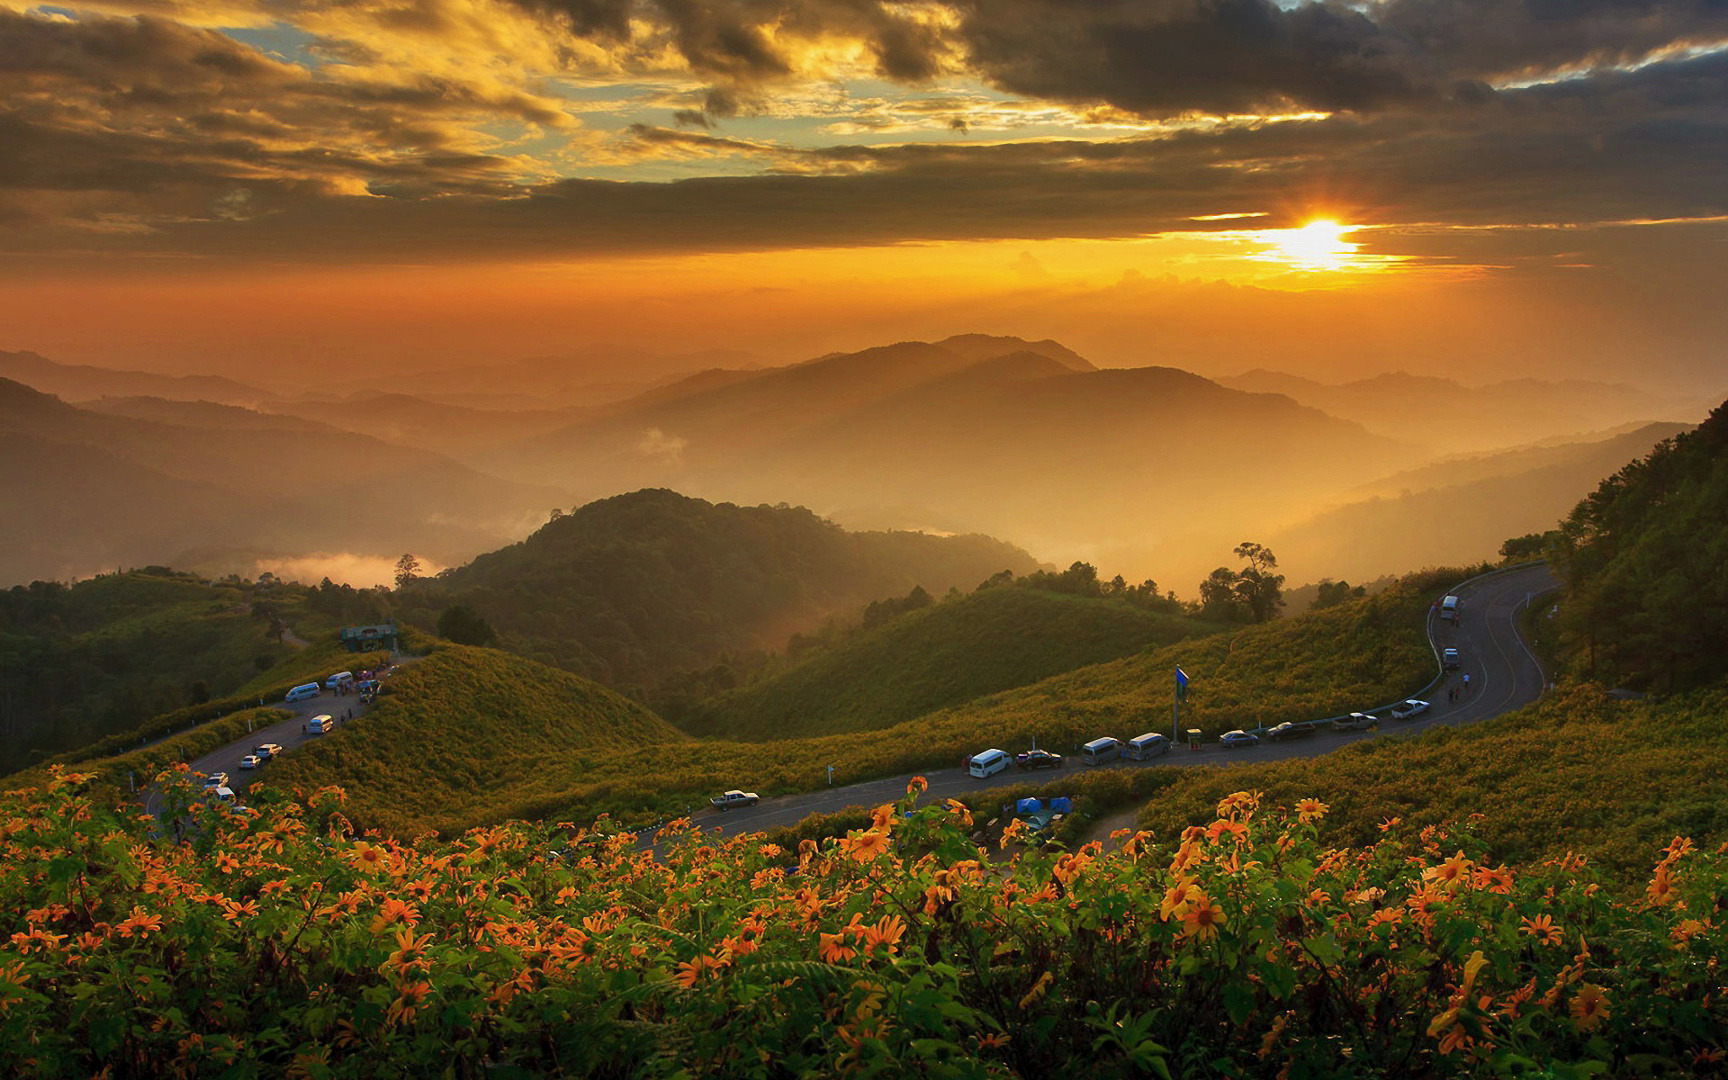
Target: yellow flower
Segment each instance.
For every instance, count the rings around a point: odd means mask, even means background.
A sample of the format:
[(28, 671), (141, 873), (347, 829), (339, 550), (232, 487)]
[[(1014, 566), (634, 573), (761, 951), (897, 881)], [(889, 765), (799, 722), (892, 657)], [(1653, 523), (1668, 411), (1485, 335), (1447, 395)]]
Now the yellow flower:
[(1295, 808), (1300, 821), (1305, 824), (1317, 821), (1325, 815), (1329, 809), (1328, 805), (1309, 797), (1297, 803)]
[(1531, 917), (1525, 917), (1521, 919), (1522, 924), (1520, 932), (1537, 938), (1540, 943), (1546, 945), (1560, 945), (1564, 938), (1559, 927), (1554, 924), (1550, 916), (1544, 914)]
[(1504, 865), (1494, 868), (1481, 867), (1474, 872), (1474, 887), (1496, 894), (1508, 894), (1512, 891), (1513, 879), (1509, 870)]
[(863, 927), (863, 940), (865, 952), (873, 954), (878, 945), (886, 946), (886, 951), (891, 955), (898, 951), (898, 943), (906, 930), (906, 924), (897, 914), (881, 918), (875, 925)]
[(1673, 903), (1678, 895), (1678, 884), (1669, 870), (1669, 865), (1665, 863), (1658, 866), (1647, 890), (1647, 896), (1653, 905), (1661, 906)]
[(1571, 1004), (1571, 1011), (1576, 1028), (1581, 1031), (1591, 1030), (1610, 1016), (1606, 991), (1598, 985), (1584, 982), (1579, 988)]
[(842, 850), (846, 851), (852, 859), (861, 862), (868, 862), (885, 853), (888, 849), (889, 840), (887, 832), (883, 829), (874, 828), (846, 838), (841, 841)]
[(1167, 889), (1161, 907), (1161, 918), (1167, 921), (1185, 915), (1194, 901), (1203, 898), (1198, 889), (1188, 879), (1178, 878), (1174, 884)]
[(1460, 850), (1451, 858), (1439, 866), (1428, 869), (1423, 872), (1423, 878), (1444, 887), (1452, 888), (1464, 883), (1468, 880), (1467, 876), (1474, 865)]
[(1207, 897), (1202, 893), (1192, 903), (1189, 908), (1182, 916), (1184, 927), (1181, 935), (1186, 938), (1191, 937), (1202, 941), (1215, 939), (1218, 935), (1219, 929), (1227, 920), (1225, 913)]
[(845, 932), (832, 934), (823, 932), (819, 934), (819, 954), (825, 963), (834, 964), (856, 957), (856, 950), (845, 944)]
[(927, 779), (922, 776), (915, 776), (910, 779), (907, 788), (907, 794), (912, 794), (921, 793), (927, 791), (929, 786)]
[(1028, 991), (1019, 1001), (1019, 1008), (1024, 1009), (1041, 999), (1047, 992), (1054, 979), (1053, 974), (1049, 971), (1044, 971)]

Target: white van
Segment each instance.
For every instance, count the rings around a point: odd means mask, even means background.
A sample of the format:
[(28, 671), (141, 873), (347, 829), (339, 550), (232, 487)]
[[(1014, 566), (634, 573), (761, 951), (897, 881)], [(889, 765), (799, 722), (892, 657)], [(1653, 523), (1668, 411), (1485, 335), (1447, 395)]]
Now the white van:
[(968, 763), (968, 772), (972, 777), (984, 778), (1004, 770), (1013, 762), (1013, 758), (1003, 750), (991, 748), (972, 756)]
[(1149, 732), (1128, 741), (1122, 752), (1123, 757), (1132, 760), (1146, 760), (1169, 752), (1172, 746), (1170, 738), (1159, 733)]
[(311, 718), (307, 724), (307, 731), (311, 734), (323, 734), (333, 730), (334, 722), (332, 715), (325, 714)]
[(285, 696), (285, 701), (292, 702), (309, 699), (318, 696), (320, 692), (319, 683), (313, 682), (293, 687)]
[(1121, 756), (1123, 745), (1120, 740), (1110, 737), (1102, 737), (1086, 743), (1083, 748), (1083, 758), (1087, 765), (1095, 765), (1114, 760)]
[(345, 684), (354, 682), (355, 677), (351, 671), (343, 671), (330, 676), (325, 683), (326, 688), (333, 691)]
[(1459, 597), (1455, 595), (1446, 595), (1442, 601), (1441, 606), (1441, 618), (1454, 622), (1458, 621)]

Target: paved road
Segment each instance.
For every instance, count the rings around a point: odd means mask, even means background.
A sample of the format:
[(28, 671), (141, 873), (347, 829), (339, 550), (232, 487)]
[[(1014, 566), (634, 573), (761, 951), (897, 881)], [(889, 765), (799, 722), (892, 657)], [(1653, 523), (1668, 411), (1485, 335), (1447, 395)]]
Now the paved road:
[[(293, 717), (265, 727), (260, 727), (243, 738), (192, 761), (191, 768), (196, 772), (208, 775), (220, 771), (229, 774), (229, 787), (244, 797), (246, 787), (253, 782), (268, 779), (270, 768), (268, 763), (255, 770), (241, 770), (241, 759), (252, 752), (252, 748), (265, 742), (282, 745), (286, 754), (292, 754), (300, 744), (325, 737), (304, 731), (305, 722), (314, 716), (329, 715), (336, 719), (338, 731), (346, 722), (343, 718), (349, 711), (357, 721), (369, 707), (361, 704), (358, 694), (339, 695), (322, 689), (317, 697), (295, 702), (266, 703), (293, 713)], [(146, 809), (153, 814), (157, 809), (157, 795), (151, 794), (145, 800)]]
[[(1536, 596), (1558, 585), (1544, 563), (1491, 573), (1464, 583), (1455, 590), (1461, 601), (1457, 624), (1441, 619), (1437, 609), (1429, 612), (1428, 631), (1438, 672), (1442, 648), (1457, 647), (1462, 668), (1411, 694), (1433, 702), (1429, 712), (1411, 721), (1383, 720), (1380, 734), (1402, 734), (1486, 719), (1525, 706), (1540, 696), (1547, 683), (1537, 661), (1517, 632), (1517, 615)], [(911, 774), (764, 801), (757, 806), (720, 812), (705, 807), (693, 816), (705, 829), (754, 831), (795, 824), (809, 815), (892, 801), (903, 795)], [(1208, 745), (1197, 751), (1180, 749), (1148, 762), (1117, 762), (1104, 768), (1140, 768), (1198, 764), (1219, 765), (1318, 756), (1356, 739), (1376, 737), (1372, 732), (1338, 733), (1323, 731), (1310, 737), (1235, 750)], [(922, 772), (930, 784), (928, 797), (944, 797), (1047, 778), (1049, 774), (1026, 774), (1012, 768), (987, 779), (975, 779), (959, 768)], [(1456, 704), (1447, 701), (1447, 691), (1469, 673), (1469, 691)], [(1391, 702), (1367, 710), (1383, 715)], [(1068, 768), (1086, 768), (1071, 755)]]

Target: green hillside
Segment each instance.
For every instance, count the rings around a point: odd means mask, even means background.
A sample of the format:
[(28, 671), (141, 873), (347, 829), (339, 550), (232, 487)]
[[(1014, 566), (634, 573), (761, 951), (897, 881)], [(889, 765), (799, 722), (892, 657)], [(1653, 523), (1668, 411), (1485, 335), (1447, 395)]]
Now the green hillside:
[(1036, 588), (1011, 586), (984, 589), (903, 614), (882, 625), (855, 635), (776, 676), (726, 694), (699, 710), (683, 726), (692, 732), (747, 739), (782, 739), (884, 728), (936, 710), (1064, 672), (1218, 629), (1180, 615), (1146, 610), (1121, 601), (1069, 595)]
[(1578, 850), (1625, 874), (1646, 864), (1649, 851), (1679, 834), (1713, 845), (1728, 839), (1728, 687), (1720, 686), (1660, 702), (1609, 699), (1601, 687), (1585, 684), (1555, 692), (1533, 706), (1480, 724), (1441, 728), (1417, 737), (1390, 735), (1349, 744), (1323, 757), (1179, 772), (1141, 813), (1140, 825), (1168, 838), (1187, 825), (1209, 820), (1219, 798), (1239, 789), (1262, 791), (1271, 803), (1312, 796), (1327, 804), (1341, 843), (1372, 843), (1382, 822), (1398, 817), (1407, 828), (1465, 822), (1497, 861), (1526, 864)]
[(497, 814), (500, 807), (517, 805), (527, 792), (573, 786), (625, 753), (665, 754), (680, 747), (687, 737), (642, 707), (586, 679), (491, 649), (446, 645), (399, 671), (362, 721), (352, 723), (273, 764), (265, 778), (273, 789), (314, 788), (331, 783), (347, 787), (354, 794), (357, 821), (407, 835)]
[[(372, 714), (274, 771), (270, 779), (303, 787), (337, 783), (348, 790), (356, 820), (406, 834), (521, 818), (590, 820), (602, 811), (636, 821), (685, 812), (722, 788), (743, 787), (770, 796), (825, 787), (830, 765), (837, 785), (944, 766), (987, 746), (1071, 748), (1102, 733), (1126, 737), (1169, 725), (1174, 666), (1180, 663), (1193, 680), (1184, 722), (1213, 734), (1232, 727), (1327, 715), (1398, 699), (1432, 678), (1433, 659), (1421, 631), (1427, 606), (1456, 571), (1413, 577), (1375, 597), (1354, 600), (1321, 612), (1155, 648), (937, 710), (885, 728), (759, 743), (688, 738), (637, 705), (576, 677), (489, 649), (447, 648), (396, 676), (397, 693), (411, 692), (412, 708), (390, 694)], [(595, 735), (583, 715), (571, 715), (565, 698), (579, 693), (596, 702), (602, 719)], [(598, 742), (619, 723), (632, 736)]]
[(156, 567), (104, 575), (69, 585), (42, 581), (0, 592), (0, 775), (45, 758), (97, 742), (106, 736), (133, 731), (151, 717), (235, 693), (284, 664), (294, 651), (268, 635), (268, 623), (251, 615), (252, 587), (239, 583), (211, 583), (189, 574)]
[(398, 596), (405, 618), (431, 630), (443, 610), (457, 603), (471, 607), (492, 625), (507, 649), (619, 688), (648, 689), (670, 674), (707, 667), (728, 652), (781, 649), (793, 632), (812, 629), (828, 618), (919, 586), (938, 596), (955, 586), (968, 590), (1002, 569), (1025, 574), (1038, 565), (1022, 550), (982, 536), (939, 537), (916, 533), (848, 532), (802, 508), (713, 504), (665, 490), (644, 490), (591, 503), (548, 523), (527, 539), (406, 589)]
[(1669, 691), (1710, 684), (1724, 675), (1728, 654), (1728, 404), (1722, 405), (1698, 428), (1660, 443), (1647, 457), (1631, 462), (1582, 500), (1553, 535), (1547, 554), (1566, 585), (1560, 620), (1577, 671), (1586, 677), (1642, 689)]

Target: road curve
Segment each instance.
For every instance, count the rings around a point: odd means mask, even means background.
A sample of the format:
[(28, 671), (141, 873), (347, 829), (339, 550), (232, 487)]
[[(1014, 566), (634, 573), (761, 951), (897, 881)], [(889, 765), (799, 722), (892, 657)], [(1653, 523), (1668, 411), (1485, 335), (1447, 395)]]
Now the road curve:
[[(1437, 607), (1429, 612), (1427, 629), (1438, 672), (1442, 648), (1458, 648), (1462, 667), (1458, 673), (1438, 675), (1432, 683), (1411, 695), (1433, 702), (1427, 714), (1410, 721), (1384, 720), (1380, 734), (1404, 734), (1483, 720), (1520, 708), (1536, 700), (1546, 687), (1546, 677), (1517, 630), (1518, 615), (1533, 598), (1558, 586), (1546, 564), (1536, 563), (1489, 573), (1462, 583), (1452, 591), (1461, 599), (1457, 624), (1441, 618)], [(762, 801), (757, 806), (721, 812), (705, 808), (692, 816), (704, 829), (721, 832), (756, 831), (795, 824), (809, 815), (890, 802), (904, 795), (910, 774)], [(1234, 750), (1207, 745), (1197, 752), (1179, 749), (1147, 762), (1115, 762), (1102, 768), (1140, 768), (1198, 764), (1219, 765), (1319, 756), (1353, 740), (1376, 737), (1371, 733), (1322, 732), (1307, 738)], [(986, 779), (976, 779), (957, 767), (921, 772), (930, 783), (928, 798), (952, 796), (1049, 777), (1011, 769)], [(1448, 702), (1448, 690), (1458, 686), (1461, 700)], [(1384, 716), (1392, 701), (1368, 710)], [(1471, 676), (1467, 692), (1462, 691), (1464, 674)]]

